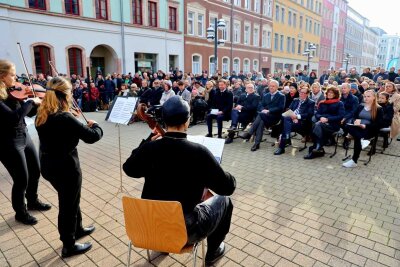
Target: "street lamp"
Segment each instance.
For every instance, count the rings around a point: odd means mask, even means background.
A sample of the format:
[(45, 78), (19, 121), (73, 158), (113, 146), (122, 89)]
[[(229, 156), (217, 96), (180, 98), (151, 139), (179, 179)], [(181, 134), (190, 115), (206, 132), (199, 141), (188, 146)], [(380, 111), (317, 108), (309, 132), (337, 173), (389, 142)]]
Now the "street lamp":
[(218, 29), (220, 30), (224, 30), (226, 26), (225, 20), (223, 19), (219, 19), (215, 18), (214, 23), (214, 25), (210, 25), (209, 29), (208, 27), (207, 30), (207, 40), (210, 42), (214, 41), (214, 64), (215, 72), (217, 69), (217, 64), (218, 60), (217, 55), (217, 51), (218, 45), (224, 46), (223, 45), (225, 44), (225, 40), (223, 39), (218, 39)]
[(312, 43), (310, 43), (309, 42), (308, 47), (303, 53), (304, 56), (307, 56), (307, 72), (309, 72), (310, 66), (310, 59), (313, 58), (312, 52), (316, 51), (316, 45)]
[(346, 65), (346, 74), (348, 71), (348, 66), (350, 58), (354, 57), (349, 53), (346, 53), (345, 56), (344, 60), (343, 58), (343, 63), (347, 64)]

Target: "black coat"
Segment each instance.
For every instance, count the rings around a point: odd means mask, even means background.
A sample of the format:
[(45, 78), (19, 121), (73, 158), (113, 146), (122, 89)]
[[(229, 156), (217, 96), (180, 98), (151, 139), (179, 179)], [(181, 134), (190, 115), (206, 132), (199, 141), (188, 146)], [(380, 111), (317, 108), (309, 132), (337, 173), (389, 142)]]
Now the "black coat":
[(253, 119), (255, 117), (257, 110), (258, 105), (260, 100), (260, 96), (254, 93), (252, 94), (247, 95), (247, 93), (243, 93), (239, 98), (237, 104), (242, 106), (241, 112), (242, 116), (246, 117), (246, 120), (249, 121)]
[(328, 119), (328, 123), (335, 129), (338, 130), (340, 127), (341, 120), (343, 119), (345, 112), (343, 103), (339, 101), (340, 102), (328, 104), (324, 102), (320, 102), (315, 116), (318, 122), (322, 116)]
[(279, 116), (279, 118), (284, 111), (285, 105), (285, 95), (278, 91), (274, 96), (272, 100), (271, 99), (271, 93), (267, 93), (263, 98), (261, 103), (262, 109), (264, 109), (269, 110), (269, 114), (272, 116)]
[[(233, 107), (233, 94), (227, 89), (225, 89), (225, 91), (221, 93), (220, 89), (216, 89), (214, 94), (211, 100), (211, 109), (218, 109), (219, 111), (223, 111), (224, 117), (230, 119), (231, 113), (231, 111)], [(211, 94), (210, 97), (211, 99)]]
[(381, 104), (381, 105), (383, 112), (383, 116), (381, 126), (382, 128), (386, 128), (391, 126), (393, 120), (394, 114), (393, 104), (388, 103), (384, 105)]
[[(300, 107), (299, 113), (300, 117), (300, 120), (305, 121), (310, 121), (313, 115), (314, 115), (315, 103), (314, 101), (308, 98), (304, 101), (304, 102)], [(293, 100), (289, 107), (290, 110), (295, 111), (297, 108), (300, 102), (300, 100), (301, 99), (297, 98)]]
[[(366, 125), (367, 134), (367, 138), (370, 138), (376, 136), (381, 128), (383, 128), (382, 124), (384, 116), (384, 112), (382, 108), (380, 107), (378, 107), (377, 114), (375, 120), (371, 120), (371, 123)], [(364, 105), (359, 105), (356, 111), (353, 120), (359, 119), (360, 112), (364, 109)]]
[[(145, 181), (142, 193), (142, 198), (147, 199), (162, 200), (179, 201), (182, 205), (184, 213), (188, 213), (192, 212), (195, 206), (200, 203), (204, 188), (209, 188), (219, 195), (230, 195), (234, 192), (236, 185), (236, 180), (232, 175), (224, 171), (209, 150), (199, 144), (188, 141), (185, 133), (177, 133), (167, 132), (163, 138), (159, 140), (149, 142), (145, 142), (137, 148), (133, 150), (131, 155), (123, 165), (123, 169), (128, 176), (138, 178), (144, 177)], [(191, 163), (181, 161), (177, 166), (177, 159), (190, 159)], [(193, 163), (200, 164), (198, 168), (193, 169)]]
[(349, 94), (346, 98), (342, 96), (340, 100), (343, 102), (345, 111), (344, 119), (347, 120), (353, 118), (356, 111), (359, 105), (359, 99), (354, 95), (350, 93)]

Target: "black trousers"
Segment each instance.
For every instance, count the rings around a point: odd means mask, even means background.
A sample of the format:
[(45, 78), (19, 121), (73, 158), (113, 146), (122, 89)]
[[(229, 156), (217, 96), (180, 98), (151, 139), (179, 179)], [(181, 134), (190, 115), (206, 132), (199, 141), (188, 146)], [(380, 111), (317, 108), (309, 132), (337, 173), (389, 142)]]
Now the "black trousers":
[(185, 220), (188, 236), (188, 244), (193, 244), (207, 237), (207, 242), (208, 246), (207, 253), (214, 253), (224, 239), (230, 228), (233, 206), (231, 199), (229, 197), (217, 195), (197, 205), (192, 213), (185, 215)]
[(314, 145), (319, 144), (321, 148), (322, 148), (325, 142), (334, 132), (338, 130), (338, 128), (327, 123), (316, 122), (314, 125), (312, 135)]
[(0, 149), (0, 160), (9, 173), (13, 180), (12, 195), (12, 204), (13, 208), (17, 214), (24, 213), (26, 212), (25, 197), (26, 196), (28, 202), (34, 202), (38, 198), (37, 193), (40, 174), (40, 168), (38, 156), (36, 149), (30, 137), (30, 136), (26, 129), (24, 132), (19, 132), (12, 140), (7, 140), (7, 144)]
[(73, 177), (58, 177), (54, 179), (49, 180), (58, 193), (59, 205), (58, 226), (58, 230), (60, 235), (60, 239), (66, 247), (72, 246), (75, 242), (75, 238), (76, 232), (82, 230), (82, 219), (80, 207), (81, 187), (82, 181), (82, 177)]
[(346, 125), (345, 127), (348, 133), (353, 137), (354, 141), (354, 150), (352, 158), (355, 163), (357, 163), (358, 160), (362, 149), (361, 140), (363, 138), (370, 138), (368, 135), (368, 131), (359, 127), (352, 126), (348, 126)]

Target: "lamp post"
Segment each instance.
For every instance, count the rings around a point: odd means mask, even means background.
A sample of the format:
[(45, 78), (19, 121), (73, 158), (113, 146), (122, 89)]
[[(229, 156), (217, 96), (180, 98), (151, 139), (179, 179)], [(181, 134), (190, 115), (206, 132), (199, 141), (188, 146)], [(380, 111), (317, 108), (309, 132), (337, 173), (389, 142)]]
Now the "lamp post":
[(313, 58), (312, 52), (316, 51), (316, 47), (315, 44), (311, 43), (309, 43), (307, 48), (303, 53), (304, 56), (307, 56), (307, 71), (309, 74), (310, 70), (309, 72), (310, 66), (310, 59)]
[(345, 56), (344, 60), (343, 58), (343, 63), (347, 64), (346, 65), (346, 74), (348, 71), (348, 66), (350, 58), (352, 58), (352, 55), (350, 53), (346, 53)]
[(224, 46), (223, 45), (225, 44), (225, 40), (223, 39), (218, 39), (218, 29), (223, 30), (225, 29), (226, 25), (225, 20), (223, 19), (219, 19), (215, 18), (214, 23), (214, 25), (210, 25), (209, 29), (208, 27), (207, 30), (207, 40), (210, 42), (214, 41), (214, 64), (215, 72), (217, 69), (217, 61), (218, 63), (217, 51), (218, 45)]

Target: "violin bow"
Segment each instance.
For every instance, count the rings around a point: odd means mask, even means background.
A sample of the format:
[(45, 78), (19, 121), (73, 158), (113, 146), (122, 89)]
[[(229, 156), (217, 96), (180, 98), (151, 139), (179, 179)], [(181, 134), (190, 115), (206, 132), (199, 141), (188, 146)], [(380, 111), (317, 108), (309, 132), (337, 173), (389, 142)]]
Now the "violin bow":
[(26, 72), (27, 74), (28, 80), (32, 90), (34, 97), (36, 97), (36, 93), (31, 80), (29, 72), (27, 68), (26, 62), (21, 48), (21, 44), (18, 42), (17, 41), (17, 45), (19, 49), (20, 55), (21, 58)]
[[(79, 112), (82, 116), (84, 119), (87, 124), (88, 122), (88, 121), (82, 111), (77, 103), (73, 97), (72, 95), (72, 102), (73, 108)], [(57, 76), (59, 76), (59, 72), (57, 70), (55, 66), (52, 62), (53, 61), (49, 61), (49, 64), (50, 66)]]

